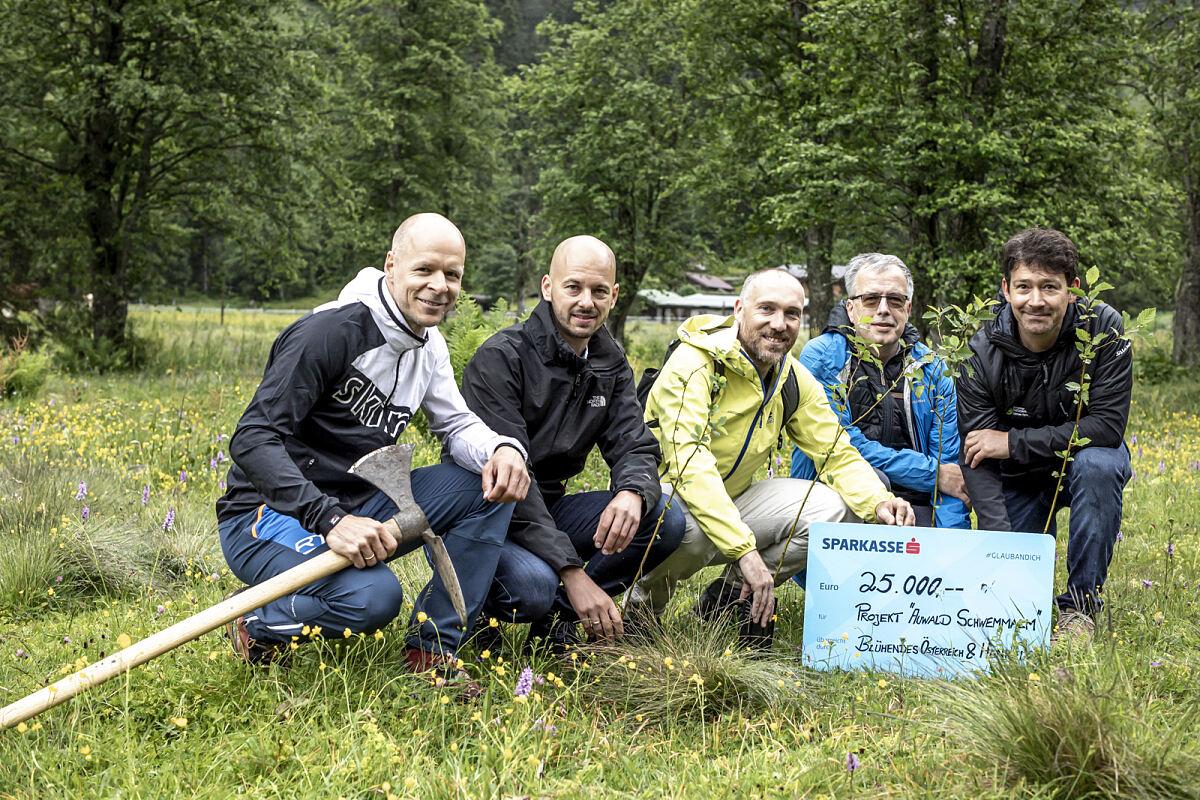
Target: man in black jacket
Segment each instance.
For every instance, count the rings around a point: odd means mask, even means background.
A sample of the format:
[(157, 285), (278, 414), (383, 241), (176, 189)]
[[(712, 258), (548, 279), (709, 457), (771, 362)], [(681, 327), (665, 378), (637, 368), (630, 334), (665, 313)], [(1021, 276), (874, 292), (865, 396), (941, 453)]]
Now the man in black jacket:
[[(622, 618), (611, 597), (626, 589), (639, 570), (649, 571), (673, 551), (682, 537), (684, 521), (678, 506), (665, 511), (657, 471), (661, 453), (655, 438), (644, 423), (636, 398), (632, 368), (603, 324), (618, 295), (614, 255), (607, 245), (592, 236), (576, 236), (563, 241), (554, 253), (548, 274), (541, 278), (542, 300), (528, 320), (495, 334), (478, 351), (464, 371), (462, 389), (468, 405), (494, 431), (517, 440), (528, 451), (533, 481), (525, 499), (517, 504), (484, 612), (502, 620), (533, 623), (529, 637), (546, 636), (556, 645), (572, 642), (578, 621), (590, 637), (614, 637), (623, 634)], [(565, 495), (565, 482), (580, 473), (593, 446), (598, 446), (611, 472), (609, 490)]]
[[(1121, 519), (1123, 487), (1131, 475), (1130, 457), (1123, 440), (1129, 412), (1132, 381), (1132, 354), (1117, 311), (1099, 301), (1085, 306), (1069, 289), (1078, 286), (1078, 252), (1070, 239), (1059, 231), (1035, 228), (1022, 231), (1007, 242), (1003, 252), (1003, 299), (996, 316), (971, 339), (973, 375), (958, 380), (958, 422), (963, 442), (961, 466), (982, 529), (1056, 533), (1054, 514), (1061, 507), (1071, 507), (1067, 556), (1068, 590), (1056, 598), (1059, 630), (1090, 637)], [(1085, 373), (1077, 342), (1092, 341), (1096, 352)], [(1080, 408), (1072, 383), (1088, 385), (1087, 403)], [(1059, 488), (1056, 472), (1063, 472), (1064, 451), (1072, 451)]]

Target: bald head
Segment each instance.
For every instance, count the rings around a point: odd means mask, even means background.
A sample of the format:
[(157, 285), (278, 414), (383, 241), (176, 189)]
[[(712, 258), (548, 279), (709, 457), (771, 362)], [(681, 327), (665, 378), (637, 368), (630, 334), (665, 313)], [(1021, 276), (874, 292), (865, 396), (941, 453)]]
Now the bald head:
[(460, 249), (465, 256), (465, 241), (460, 231), (450, 220), (440, 214), (429, 212), (413, 214), (403, 221), (393, 235), (391, 251), (398, 257), (403, 257), (415, 251), (431, 247), (439, 249)]
[(446, 218), (436, 213), (421, 213), (405, 219), (393, 236), (392, 249), (385, 255), (384, 268), (387, 285), (409, 328), (419, 336), (427, 328), (438, 325), (454, 305), (460, 292), (465, 256), (465, 242), (457, 227)]
[(616, 268), (615, 257), (609, 246), (597, 238), (589, 235), (578, 235), (564, 240), (555, 249), (549, 269), (550, 280), (556, 280), (569, 265), (589, 265), (599, 269), (607, 270), (610, 282), (616, 282)]
[(541, 280), (542, 297), (550, 305), (555, 324), (564, 341), (578, 353), (584, 353), (591, 338), (604, 323), (618, 295), (619, 288), (616, 282), (616, 266), (614, 254), (605, 243), (592, 236), (582, 235), (569, 238), (560, 243), (554, 252), (548, 272)]

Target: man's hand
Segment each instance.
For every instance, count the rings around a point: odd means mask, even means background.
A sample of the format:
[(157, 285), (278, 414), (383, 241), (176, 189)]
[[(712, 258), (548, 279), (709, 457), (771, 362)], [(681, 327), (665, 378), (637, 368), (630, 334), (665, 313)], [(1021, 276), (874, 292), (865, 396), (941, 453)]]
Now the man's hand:
[(960, 499), (969, 506), (970, 501), (962, 474), (961, 467), (956, 464), (949, 463), (939, 465), (937, 476), (937, 487), (940, 493)]
[(905, 526), (914, 526), (916, 519), (915, 514), (909, 502), (900, 498), (892, 498), (891, 500), (883, 501), (876, 506), (876, 517), (878, 521), (888, 525)]
[(643, 510), (642, 497), (633, 491), (623, 489), (615, 495), (602, 513), (593, 541), (594, 545), (605, 555), (621, 552), (627, 547), (640, 525)]
[(333, 551), (349, 559), (355, 567), (361, 569), (374, 566), (383, 561), (394, 553), (398, 543), (384, 524), (371, 518), (352, 515), (345, 515), (326, 536), (326, 542)]
[(493, 502), (513, 502), (523, 500), (527, 493), (530, 483), (529, 475), (520, 452), (511, 446), (504, 445), (497, 448), (484, 467), (482, 474), (482, 488), (484, 499)]
[(750, 616), (752, 621), (761, 626), (767, 626), (773, 617), (775, 609), (774, 582), (772, 573), (766, 566), (757, 550), (752, 550), (737, 561), (743, 577), (743, 584), (739, 601), (749, 596), (752, 600)]
[(589, 638), (615, 638), (623, 635), (623, 627), (620, 613), (610, 597), (579, 567), (568, 567), (562, 571), (560, 576), (569, 601), (579, 618)]
[(1010, 457), (1009, 445), (1007, 432), (990, 429), (971, 430), (967, 435), (964, 444), (963, 455), (964, 463), (971, 468), (976, 468), (985, 458), (1000, 459), (1006, 459)]

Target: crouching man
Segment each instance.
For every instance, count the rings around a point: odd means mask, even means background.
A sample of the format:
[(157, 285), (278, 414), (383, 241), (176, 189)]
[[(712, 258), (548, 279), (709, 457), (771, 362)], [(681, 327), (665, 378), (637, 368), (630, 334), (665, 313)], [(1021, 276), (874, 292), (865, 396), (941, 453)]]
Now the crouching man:
[[(626, 590), (640, 569), (652, 569), (677, 546), (683, 534), (683, 516), (677, 505), (665, 510), (658, 479), (659, 445), (645, 424), (635, 395), (633, 374), (622, 350), (603, 325), (618, 296), (615, 256), (607, 245), (592, 236), (575, 236), (564, 241), (555, 249), (548, 273), (541, 280), (542, 301), (527, 320), (493, 335), (478, 351), (464, 371), (463, 392), (469, 406), (492, 428), (517, 440), (528, 451), (534, 480), (525, 499), (517, 504), (486, 607), (487, 615), (512, 622), (531, 622), (530, 641), (542, 637), (556, 650), (577, 642), (579, 622), (590, 638), (619, 637), (623, 632), (623, 618), (611, 597)], [(609, 490), (565, 494), (565, 482), (582, 472), (592, 447), (597, 447), (610, 468)]]
[[(262, 380), (231, 438), (228, 489), (216, 505), (221, 545), (231, 570), (246, 584), (258, 584), (328, 549), (348, 557), (354, 565), (264, 606), (228, 626), (235, 653), (250, 662), (271, 661), (290, 641), (319, 632), (333, 636), (377, 630), (400, 614), (402, 599), (400, 583), (384, 562), (416, 548), (417, 542), (401, 548), (381, 523), (397, 513), (394, 504), (370, 484), (345, 472), (360, 456), (394, 442), (419, 407), (454, 461), (412, 471), (412, 492), (434, 532), (443, 537), (461, 582), (468, 613), (479, 613), (490, 585), (515, 501), (524, 498), (529, 480), (521, 443), (495, 433), (467, 409), (454, 380), (445, 342), (436, 329), (459, 295), (466, 249), (459, 229), (439, 214), (420, 214), (406, 219), (396, 232), (381, 270), (364, 269), (342, 292), (337, 301), (320, 306), (285, 329), (273, 344)], [(464, 633), (441, 579), (436, 575), (415, 600), (413, 618), (418, 630), (408, 641), (405, 664), (415, 671), (447, 666)]]
[[(1118, 312), (1100, 301), (1086, 307), (1069, 289), (1079, 286), (1077, 248), (1066, 235), (1053, 229), (1025, 229), (1005, 243), (1002, 258), (1004, 299), (995, 316), (970, 340), (972, 375), (958, 381), (958, 421), (963, 440), (962, 466), (981, 529), (1057, 533), (1055, 515), (1059, 507), (1071, 507), (1067, 553), (1067, 590), (1054, 601), (1060, 612), (1056, 631), (1083, 638), (1090, 637), (1121, 520), (1123, 487), (1131, 475), (1130, 457), (1123, 441), (1131, 401), (1132, 355)], [(1080, 409), (1078, 393), (1068, 385), (1081, 383), (1083, 365), (1077, 345), (1080, 331), (1099, 347), (1087, 370), (1088, 402)], [(1072, 455), (1056, 495), (1058, 479), (1068, 447)]]
[[(944, 364), (920, 341), (917, 329), (909, 323), (913, 282), (908, 267), (896, 256), (868, 252), (850, 260), (845, 277), (847, 299), (832, 308), (824, 333), (805, 344), (799, 360), (823, 386), (853, 446), (882, 477), (893, 493), (911, 502), (918, 525), (946, 528), (969, 528), (968, 498), (958, 461), (959, 443), (954, 382), (944, 373)], [(791, 474), (795, 478), (815, 479), (814, 462), (797, 448), (793, 448)], [(866, 344), (859, 353), (850, 336), (854, 333)]]
[[(632, 600), (647, 614), (661, 615), (678, 581), (713, 563), (728, 565), (722, 575), (705, 589), (697, 611), (711, 618), (739, 607), (742, 642), (748, 646), (769, 647), (773, 633), (774, 588), (806, 566), (809, 524), (819, 521), (838, 522), (850, 517), (899, 525), (913, 525), (912, 506), (890, 493), (844, 435), (819, 383), (789, 355), (799, 332), (804, 296), (800, 281), (782, 269), (766, 269), (746, 278), (732, 317), (696, 316), (679, 327), (679, 342), (650, 390), (645, 416), (663, 451), (665, 474), (685, 512), (686, 527), (682, 543), (672, 555), (635, 585)], [(784, 435), (809, 457), (823, 464), (823, 484), (788, 477), (751, 482), (755, 472), (767, 462)]]

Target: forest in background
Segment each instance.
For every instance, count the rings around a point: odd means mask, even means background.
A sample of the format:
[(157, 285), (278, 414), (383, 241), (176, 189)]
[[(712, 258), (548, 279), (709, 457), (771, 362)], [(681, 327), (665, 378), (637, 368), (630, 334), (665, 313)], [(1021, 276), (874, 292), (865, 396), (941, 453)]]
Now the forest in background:
[[(225, 302), (306, 297), (340, 285), (359, 268), (379, 265), (397, 221), (418, 210), (439, 210), (460, 225), (468, 241), (467, 291), (523, 302), (560, 238), (585, 231), (603, 238), (617, 253), (622, 294), (609, 325), (621, 336), (638, 288), (675, 287), (686, 269), (728, 276), (787, 262), (808, 264), (811, 318), (819, 325), (833, 301), (831, 267), (866, 249), (896, 253), (914, 269), (917, 306), (959, 303), (997, 289), (999, 247), (1010, 234), (1030, 224), (1060, 227), (1079, 244), (1084, 264), (1100, 266), (1119, 308), (1174, 307), (1173, 358), (1180, 364), (1200, 364), (1200, 0), (1123, 3), (1088, 0), (772, 0), (333, 0), (322, 2), (247, 0), (0, 0), (0, 281), (7, 338), (29, 330), (85, 342), (118, 362), (133, 351), (128, 304), (204, 296)], [(38, 297), (60, 303), (46, 323), (33, 310)]]

